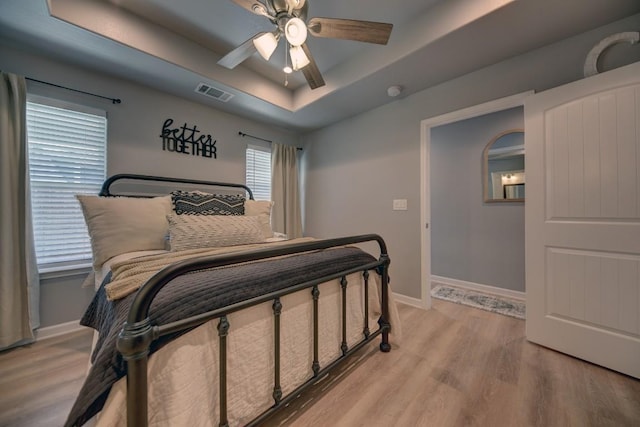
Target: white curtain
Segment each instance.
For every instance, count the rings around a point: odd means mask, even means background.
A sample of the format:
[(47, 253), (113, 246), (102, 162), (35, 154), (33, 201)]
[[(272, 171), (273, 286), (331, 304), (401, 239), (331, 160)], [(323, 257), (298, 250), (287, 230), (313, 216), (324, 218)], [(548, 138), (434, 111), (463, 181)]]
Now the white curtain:
[(272, 214), (272, 227), (274, 231), (284, 233), (290, 238), (302, 237), (302, 231), (301, 212), (298, 181), (298, 172), (297, 149), (296, 147), (276, 143), (272, 143), (272, 199), (274, 203)]
[(6, 348), (34, 341), (34, 331), (39, 325), (39, 280), (34, 249), (29, 190), (28, 167), (28, 151), (26, 133), (26, 85), (24, 77), (0, 71), (0, 252), (0, 349)]

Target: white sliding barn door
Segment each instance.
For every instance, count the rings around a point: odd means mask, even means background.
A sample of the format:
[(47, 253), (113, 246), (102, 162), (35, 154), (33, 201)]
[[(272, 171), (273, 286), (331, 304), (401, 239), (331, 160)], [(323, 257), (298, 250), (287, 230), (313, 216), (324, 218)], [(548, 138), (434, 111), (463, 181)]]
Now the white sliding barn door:
[(534, 95), (525, 101), (526, 200), (525, 215), (526, 247), (526, 291), (527, 309), (526, 332), (528, 340), (640, 379), (640, 62)]

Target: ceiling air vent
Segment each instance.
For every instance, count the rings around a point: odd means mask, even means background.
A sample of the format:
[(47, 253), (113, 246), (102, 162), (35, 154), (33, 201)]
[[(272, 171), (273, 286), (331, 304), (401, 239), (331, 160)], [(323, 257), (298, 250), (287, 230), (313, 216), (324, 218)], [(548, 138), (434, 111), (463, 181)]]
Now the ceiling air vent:
[(199, 93), (216, 99), (222, 102), (226, 102), (230, 100), (234, 95), (230, 93), (220, 89), (211, 86), (204, 83), (200, 83), (195, 90), (195, 91)]

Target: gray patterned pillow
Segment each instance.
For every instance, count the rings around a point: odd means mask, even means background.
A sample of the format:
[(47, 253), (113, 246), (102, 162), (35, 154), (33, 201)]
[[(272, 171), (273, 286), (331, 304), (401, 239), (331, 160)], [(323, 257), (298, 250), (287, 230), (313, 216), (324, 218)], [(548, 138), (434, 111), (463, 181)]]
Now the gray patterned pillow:
[(239, 195), (213, 194), (197, 191), (172, 191), (171, 196), (173, 209), (177, 215), (244, 215), (244, 207), (245, 197)]
[(258, 217), (252, 216), (199, 215), (168, 215), (171, 251), (176, 251), (200, 248), (231, 246), (265, 242)]

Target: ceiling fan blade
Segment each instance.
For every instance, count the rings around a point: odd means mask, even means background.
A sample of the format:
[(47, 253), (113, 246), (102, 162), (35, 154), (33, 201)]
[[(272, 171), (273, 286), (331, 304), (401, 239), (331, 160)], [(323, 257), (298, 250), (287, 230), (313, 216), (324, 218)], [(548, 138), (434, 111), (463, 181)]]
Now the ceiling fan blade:
[(253, 42), (253, 39), (262, 35), (266, 33), (263, 32), (256, 35), (239, 46), (227, 54), (217, 62), (217, 64), (226, 68), (230, 69), (234, 68), (241, 63), (257, 52), (257, 50)]
[(325, 82), (309, 49), (305, 42), (301, 46), (310, 63), (301, 69), (302, 72), (309, 85), (312, 90), (325, 85)]
[(251, 12), (258, 15), (266, 16), (271, 17), (266, 6), (262, 3), (256, 0), (232, 0), (233, 2)]
[(388, 41), (393, 27), (393, 24), (365, 21), (331, 18), (316, 18), (309, 19), (308, 25), (308, 29), (314, 36), (321, 37), (352, 40), (385, 45)]

